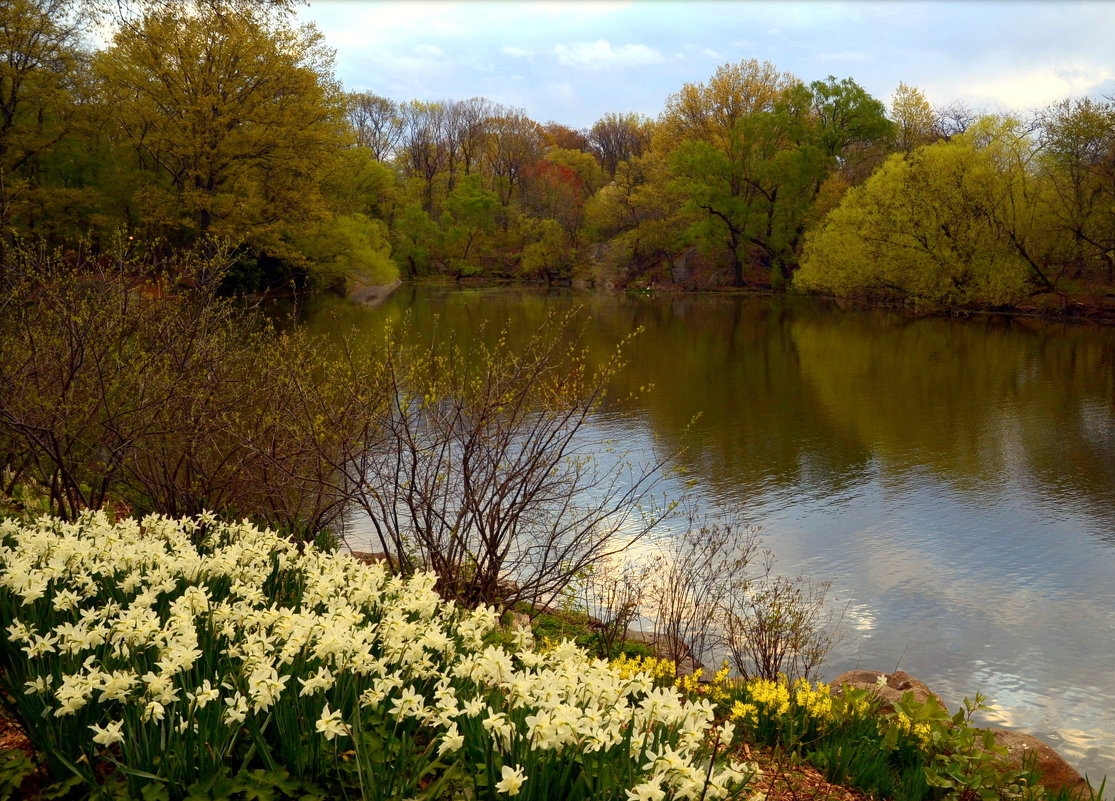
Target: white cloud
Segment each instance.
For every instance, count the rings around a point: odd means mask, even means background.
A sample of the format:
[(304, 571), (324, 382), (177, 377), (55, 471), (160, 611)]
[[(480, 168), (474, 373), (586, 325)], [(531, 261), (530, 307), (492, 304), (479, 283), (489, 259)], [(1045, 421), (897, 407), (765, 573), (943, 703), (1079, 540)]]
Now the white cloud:
[[(1079, 96), (1087, 93), (1106, 81), (1115, 78), (1115, 70), (1105, 66), (1084, 67), (1080, 66), (1072, 68), (1040, 68), (968, 81), (953, 83), (953, 93), (958, 89), (970, 96), (993, 98), (1013, 109), (1024, 110), (1045, 105), (1070, 96)], [(944, 95), (948, 91), (929, 82), (934, 95)]]
[(590, 70), (601, 70), (613, 67), (634, 66), (661, 62), (665, 59), (658, 51), (642, 44), (630, 44), (614, 47), (606, 40), (601, 39), (595, 42), (584, 42), (567, 45), (559, 43), (553, 50), (560, 64)]
[(513, 46), (505, 46), (500, 49), (503, 54), (515, 57), (527, 57), (533, 54), (531, 51)]
[(440, 57), (444, 55), (443, 51), (436, 46), (428, 44), (421, 44), (413, 47), (413, 52), (417, 54)]
[(712, 59), (718, 60), (724, 58), (718, 51), (708, 48), (706, 48), (701, 51), (703, 55), (704, 55)]

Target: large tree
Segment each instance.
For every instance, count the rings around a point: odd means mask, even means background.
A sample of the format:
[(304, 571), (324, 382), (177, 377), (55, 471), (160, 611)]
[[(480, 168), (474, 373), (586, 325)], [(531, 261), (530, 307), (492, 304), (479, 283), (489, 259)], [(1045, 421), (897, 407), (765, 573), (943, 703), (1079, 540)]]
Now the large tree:
[(0, 253), (6, 239), (14, 232), (29, 233), (28, 224), (37, 220), (41, 229), (44, 220), (40, 209), (51, 205), (46, 197), (52, 192), (44, 187), (44, 162), (49, 153), (72, 129), (81, 108), (80, 100), (86, 75), (85, 60), (80, 43), (81, 14), (77, 3), (72, 0), (3, 0), (0, 4)]
[(319, 172), (326, 156), (344, 144), (344, 98), (331, 76), (332, 54), (324, 45), (320, 33), (310, 26), (295, 27), (284, 17), (255, 2), (152, 5), (141, 18), (120, 25), (109, 48), (98, 55), (95, 64), (125, 141), (153, 180), (136, 202), (145, 218), (156, 221), (155, 230), (186, 241), (208, 234), (243, 242), (272, 255), (291, 256), (283, 241), (286, 232), (327, 215), (319, 189)]
[(894, 154), (867, 182), (849, 191), (843, 201), (807, 239), (801, 267), (794, 279), (798, 288), (847, 296), (871, 296), (935, 306), (960, 306), (968, 304), (1010, 304), (1028, 295), (1032, 280), (1043, 280), (1035, 271), (1034, 247), (1037, 237), (1027, 208), (1028, 198), (1019, 185), (1018, 160), (1002, 152), (1003, 140), (981, 143), (968, 136), (955, 140), (920, 147), (908, 154)]

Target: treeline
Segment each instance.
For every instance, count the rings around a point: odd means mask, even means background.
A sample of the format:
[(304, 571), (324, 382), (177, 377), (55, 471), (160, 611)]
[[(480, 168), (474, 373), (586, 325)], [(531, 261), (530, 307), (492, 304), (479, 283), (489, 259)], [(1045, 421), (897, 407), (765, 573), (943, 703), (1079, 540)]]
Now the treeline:
[[(532, 120), (521, 111), (480, 98), (426, 102), (344, 92), (333, 77), (331, 53), (313, 26), (297, 27), (283, 0), (86, 0), (11, 0), (0, 8), (5, 63), (0, 78), (0, 248), (31, 237), (61, 246), (86, 237), (96, 247), (122, 229), (153, 253), (218, 240), (237, 247), (237, 266), (228, 274), (233, 289), (333, 285), (435, 276), (474, 276), (618, 286), (765, 286), (949, 306), (1018, 304), (1035, 295), (1109, 297), (1115, 282), (1115, 104), (1067, 99), (1029, 117), (978, 114), (958, 103), (936, 110), (918, 89), (900, 84), (888, 107), (849, 78), (804, 81), (767, 63), (749, 60), (721, 65), (707, 82), (681, 86), (655, 120), (636, 114), (609, 113), (586, 130)], [(86, 42), (98, 20), (114, 32), (105, 47), (93, 51)]]

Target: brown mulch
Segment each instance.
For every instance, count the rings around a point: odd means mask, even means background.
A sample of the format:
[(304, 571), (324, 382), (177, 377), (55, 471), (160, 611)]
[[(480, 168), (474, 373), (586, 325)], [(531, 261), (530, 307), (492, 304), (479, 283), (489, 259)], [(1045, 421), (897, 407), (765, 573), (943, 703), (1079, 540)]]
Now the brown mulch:
[(0, 751), (20, 750), (30, 753), (34, 752), (34, 747), (28, 739), (20, 726), (10, 715), (6, 710), (0, 707)]
[(768, 801), (873, 801), (871, 796), (859, 790), (828, 782), (819, 770), (789, 754), (768, 748), (750, 748), (745, 745), (741, 749), (743, 758), (756, 763), (764, 773), (756, 783), (756, 790), (765, 794)]

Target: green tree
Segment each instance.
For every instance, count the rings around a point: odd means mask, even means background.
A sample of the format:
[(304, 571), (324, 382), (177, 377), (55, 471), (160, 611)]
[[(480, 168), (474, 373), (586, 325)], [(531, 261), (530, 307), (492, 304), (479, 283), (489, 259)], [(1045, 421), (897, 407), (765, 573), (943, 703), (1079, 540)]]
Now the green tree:
[(119, 26), (108, 49), (97, 55), (95, 65), (125, 141), (133, 148), (138, 165), (152, 177), (136, 204), (164, 211), (168, 236), (187, 243), (207, 234), (228, 238), (275, 257), (299, 258), (286, 241), (286, 234), (327, 216), (319, 185), (322, 163), (344, 143), (344, 99), (331, 76), (331, 55), (313, 26), (293, 27), (285, 18), (255, 3), (154, 4), (139, 21)]
[(1005, 232), (1004, 201), (1014, 196), (991, 151), (977, 148), (969, 140), (927, 145), (908, 154), (894, 154), (863, 186), (852, 188), (819, 228), (807, 236), (800, 270), (795, 277), (795, 285), (803, 290), (896, 299), (934, 306), (957, 306), (975, 303), (996, 305), (1013, 303), (1028, 294), (1029, 265)]
[(780, 285), (789, 277), (795, 245), (801, 231), (803, 214), (815, 194), (827, 164), (811, 127), (809, 91), (800, 86), (787, 91), (771, 111), (756, 111), (740, 118), (721, 147), (704, 140), (685, 140), (673, 153), (672, 162), (682, 194), (688, 198), (687, 207), (701, 213), (694, 224), (698, 239), (713, 245), (723, 241), (730, 258), (734, 286), (745, 285), (745, 268), (751, 263), (760, 264), (774, 285)]
[(1100, 102), (1086, 98), (1074, 100), (1067, 99), (1051, 106), (1040, 115), (1041, 171), (1049, 183), (1048, 203), (1057, 225), (1071, 240), (1064, 257), (1067, 265), (1079, 273), (1098, 272), (1109, 285), (1115, 283), (1115, 103), (1108, 101)]
[(433, 269), (440, 250), (441, 232), (437, 224), (417, 201), (403, 205), (394, 219), (394, 224), (391, 229), (392, 251), (405, 276), (411, 278), (429, 274)]
[(499, 197), (482, 186), (480, 176), (471, 175), (462, 180), (446, 200), (446, 213), (443, 221), (444, 225), (446, 250), (458, 276), (478, 272), (472, 263), (484, 255), (484, 247), (496, 231), (500, 204)]

